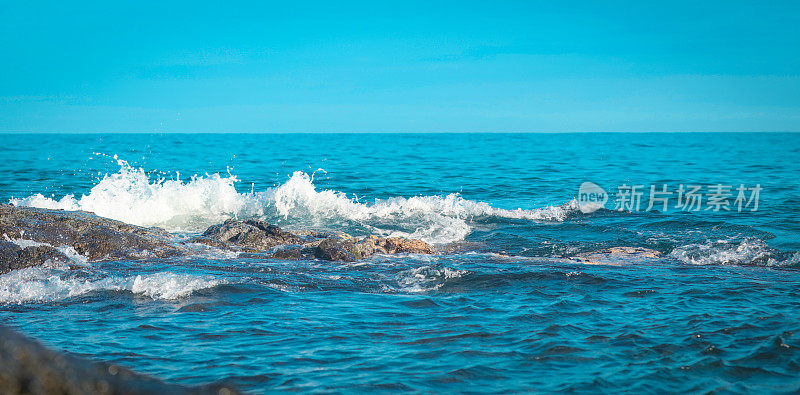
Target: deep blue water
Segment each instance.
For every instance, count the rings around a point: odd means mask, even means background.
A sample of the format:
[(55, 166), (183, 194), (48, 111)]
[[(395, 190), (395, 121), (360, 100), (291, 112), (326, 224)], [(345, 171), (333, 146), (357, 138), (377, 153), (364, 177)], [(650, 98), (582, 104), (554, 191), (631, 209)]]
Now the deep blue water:
[[(397, 234), (422, 238), (449, 252), (434, 256), (379, 256), (351, 264), (247, 258), (206, 250), (196, 257), (171, 260), (90, 263), (79, 269), (33, 268), (0, 276), (0, 320), (63, 351), (121, 364), (175, 383), (194, 384), (224, 381), (256, 393), (276, 390), (391, 391), (517, 391), (642, 392), (687, 391), (780, 392), (800, 390), (800, 213), (800, 134), (312, 134), (96, 135), (0, 135), (0, 201), (18, 204), (88, 210), (138, 225), (165, 227), (183, 238), (230, 217), (259, 216), (290, 229), (344, 230), (354, 234)], [(738, 186), (761, 187), (758, 210), (709, 211), (705, 195), (700, 212), (670, 208), (645, 212), (650, 184), (673, 191), (683, 185), (732, 185), (731, 204)], [(612, 265), (581, 265), (576, 255), (613, 246), (647, 247), (663, 253), (663, 258)], [(577, 209), (578, 187), (589, 180), (612, 194), (605, 209), (586, 214)], [(614, 193), (620, 185), (645, 185), (642, 211), (614, 211)]]

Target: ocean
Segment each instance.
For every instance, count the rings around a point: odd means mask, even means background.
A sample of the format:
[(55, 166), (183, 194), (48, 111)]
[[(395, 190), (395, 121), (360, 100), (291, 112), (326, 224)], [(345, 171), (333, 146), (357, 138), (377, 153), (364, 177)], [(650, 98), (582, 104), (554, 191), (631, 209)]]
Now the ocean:
[[(32, 267), (0, 275), (0, 321), (60, 351), (121, 365), (178, 384), (229, 383), (249, 393), (282, 391), (371, 392), (786, 392), (800, 389), (800, 133), (640, 133), (472, 134), (0, 134), (0, 201), (17, 205), (87, 211), (136, 225), (160, 227), (187, 239), (229, 218), (261, 218), (287, 229), (340, 230), (355, 235), (401, 236), (426, 240), (442, 252), (436, 255), (378, 255), (354, 262), (268, 259), (208, 249), (192, 257), (92, 262), (74, 253), (72, 267)], [(590, 264), (582, 256), (613, 247), (641, 247), (657, 251), (657, 257)]]

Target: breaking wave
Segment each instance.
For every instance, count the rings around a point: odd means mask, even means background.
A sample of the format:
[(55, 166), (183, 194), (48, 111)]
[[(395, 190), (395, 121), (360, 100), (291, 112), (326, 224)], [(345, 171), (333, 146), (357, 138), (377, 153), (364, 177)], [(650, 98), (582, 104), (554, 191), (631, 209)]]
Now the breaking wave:
[(308, 226), (323, 229), (347, 229), (388, 236), (400, 236), (418, 238), (433, 243), (444, 243), (462, 240), (472, 229), (470, 222), (477, 217), (494, 217), (548, 221), (561, 221), (579, 209), (575, 200), (565, 204), (530, 210), (517, 209), (511, 210), (496, 208), (484, 202), (467, 200), (456, 193), (446, 195), (404, 197), (376, 200), (371, 204), (359, 202), (336, 190), (318, 190), (308, 174), (297, 171), (283, 184), (266, 190), (241, 193), (234, 187), (238, 180), (235, 175), (218, 175), (193, 176), (187, 180), (152, 179), (143, 169), (132, 167), (126, 162), (115, 157), (121, 169), (115, 174), (107, 174), (86, 194), (79, 197), (67, 195), (59, 199), (51, 198), (38, 194), (9, 201), (15, 205), (56, 209), (89, 211), (101, 216), (141, 226), (160, 226), (170, 231), (197, 232), (229, 218), (260, 217), (287, 225)]
[(22, 199), (11, 199), (11, 204), (43, 208), (88, 211), (101, 216), (141, 226), (161, 226), (169, 230), (197, 230), (207, 223), (216, 223), (235, 215), (251, 216), (260, 214), (255, 194), (238, 194), (233, 184), (239, 180), (234, 176), (223, 177), (218, 174), (206, 176), (194, 176), (186, 181), (179, 180), (151, 179), (143, 169), (131, 167), (128, 163), (115, 157), (121, 169), (116, 173), (106, 175), (88, 193), (77, 198), (73, 195), (67, 195), (58, 200), (38, 194)]
[[(83, 266), (89, 266), (88, 258), (80, 254), (71, 246), (64, 246), (54, 247), (53, 245), (49, 244), (21, 238), (10, 238), (5, 232), (2, 236), (3, 240), (13, 243), (23, 249), (29, 247), (44, 246), (51, 247), (61, 252), (69, 259), (71, 263)], [(54, 267), (62, 266), (57, 262), (46, 262), (49, 266)]]
[(107, 277), (99, 279), (92, 279), (80, 278), (71, 273), (47, 267), (33, 267), (13, 271), (0, 276), (0, 303), (49, 302), (82, 295), (96, 291), (127, 291), (154, 299), (170, 300), (185, 297), (198, 290), (218, 286), (222, 281), (206, 276), (199, 276), (166, 272), (128, 277)]
[(692, 244), (676, 247), (669, 255), (684, 263), (698, 265), (780, 265), (784, 264), (775, 259), (775, 251), (762, 240), (754, 238), (748, 238), (741, 240), (719, 240), (701, 244)]
[(459, 270), (447, 267), (440, 268), (429, 266), (422, 266), (416, 268), (408, 269), (397, 273), (396, 280), (400, 291), (411, 293), (419, 293), (435, 291), (442, 287), (447, 280), (459, 278), (468, 273), (466, 270)]

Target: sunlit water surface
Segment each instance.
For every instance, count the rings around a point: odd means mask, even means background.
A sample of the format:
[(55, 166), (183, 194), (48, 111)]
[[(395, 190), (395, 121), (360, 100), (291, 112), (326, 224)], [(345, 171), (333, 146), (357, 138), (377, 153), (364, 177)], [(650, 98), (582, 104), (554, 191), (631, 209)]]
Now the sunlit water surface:
[[(204, 250), (194, 257), (154, 261), (75, 263), (80, 268), (31, 268), (0, 276), (0, 320), (63, 351), (124, 365), (172, 382), (187, 384), (226, 382), (253, 393), (282, 390), (540, 391), (707, 391), (714, 390), (776, 392), (800, 390), (800, 253), (800, 134), (631, 134), (191, 135), (21, 135), (0, 135), (0, 200), (17, 204), (88, 211), (144, 226), (161, 226), (185, 238), (227, 218), (260, 217), (290, 229), (344, 230), (356, 235), (374, 234), (416, 237), (456, 252), (432, 256), (379, 256), (349, 264), (314, 261), (285, 261)], [(614, 211), (614, 193), (619, 185), (645, 185), (644, 210), (650, 185), (667, 185), (673, 191), (681, 184), (762, 186), (758, 211)], [(575, 255), (612, 246), (639, 246), (661, 251), (663, 258), (614, 266), (576, 264)], [(584, 215), (574, 200), (583, 181), (594, 182), (613, 194), (606, 209)]]

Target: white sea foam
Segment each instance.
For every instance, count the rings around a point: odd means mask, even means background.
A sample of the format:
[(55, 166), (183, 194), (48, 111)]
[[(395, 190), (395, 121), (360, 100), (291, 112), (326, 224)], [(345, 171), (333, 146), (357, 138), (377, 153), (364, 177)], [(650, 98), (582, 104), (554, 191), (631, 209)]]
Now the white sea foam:
[(257, 196), (250, 194), (239, 194), (233, 185), (237, 180), (235, 176), (221, 176), (217, 174), (202, 176), (195, 176), (184, 182), (180, 180), (152, 179), (140, 168), (132, 168), (127, 162), (117, 159), (121, 171), (113, 174), (108, 174), (91, 189), (89, 193), (78, 198), (69, 194), (58, 200), (37, 194), (23, 199), (12, 199), (11, 203), (17, 205), (70, 210), (80, 210), (89, 211), (101, 216), (143, 226), (162, 226), (171, 230), (189, 230), (238, 215), (252, 216), (261, 214), (260, 205), (253, 201)]
[(10, 238), (5, 232), (2, 236), (4, 240), (8, 241), (15, 244), (21, 248), (25, 248), (35, 246), (45, 246), (52, 247), (61, 252), (73, 263), (84, 266), (89, 266), (88, 258), (80, 254), (71, 246), (63, 246), (55, 247), (49, 244), (21, 238)]
[(236, 176), (216, 174), (192, 177), (188, 180), (153, 179), (142, 169), (133, 168), (126, 162), (118, 159), (120, 172), (105, 175), (87, 194), (77, 198), (71, 194), (58, 199), (37, 194), (21, 199), (10, 199), (14, 205), (89, 211), (102, 216), (142, 226), (159, 226), (171, 231), (195, 232), (229, 218), (267, 217), (318, 228), (357, 225), (377, 234), (418, 238), (432, 243), (443, 243), (461, 240), (471, 231), (470, 221), (477, 217), (496, 217), (550, 221), (562, 221), (579, 207), (574, 200), (562, 205), (530, 210), (511, 210), (496, 208), (484, 202), (467, 200), (456, 193), (443, 196), (417, 196), (408, 198), (398, 197), (366, 204), (350, 198), (343, 192), (332, 190), (317, 190), (310, 175), (297, 171), (284, 184), (262, 191), (240, 193), (235, 189)]
[(171, 273), (170, 271), (149, 275), (137, 275), (130, 284), (130, 289), (132, 293), (148, 296), (154, 299), (175, 299), (187, 296), (197, 290), (213, 287), (220, 284), (220, 281), (209, 277)]
[(795, 252), (784, 261), (780, 261), (772, 258), (768, 261), (768, 265), (781, 266), (791, 266), (795, 267), (800, 266), (800, 251)]
[(135, 294), (146, 296), (156, 299), (175, 299), (187, 296), (198, 290), (213, 287), (221, 283), (221, 281), (210, 277), (164, 272), (146, 275), (138, 275), (134, 277), (109, 277), (97, 279), (77, 278), (69, 272), (46, 267), (31, 267), (0, 275), (0, 303), (50, 302), (84, 294), (95, 291), (129, 291)]
[(762, 240), (753, 238), (748, 238), (741, 240), (719, 240), (702, 244), (691, 244), (675, 248), (669, 255), (685, 263), (699, 265), (712, 265), (716, 264), (725, 265), (758, 265), (769, 264), (774, 251)]
[(434, 291), (438, 289), (449, 279), (459, 278), (468, 272), (467, 271), (454, 269), (447, 267), (437, 268), (429, 266), (423, 266), (406, 270), (397, 273), (396, 280), (401, 291), (413, 293)]

